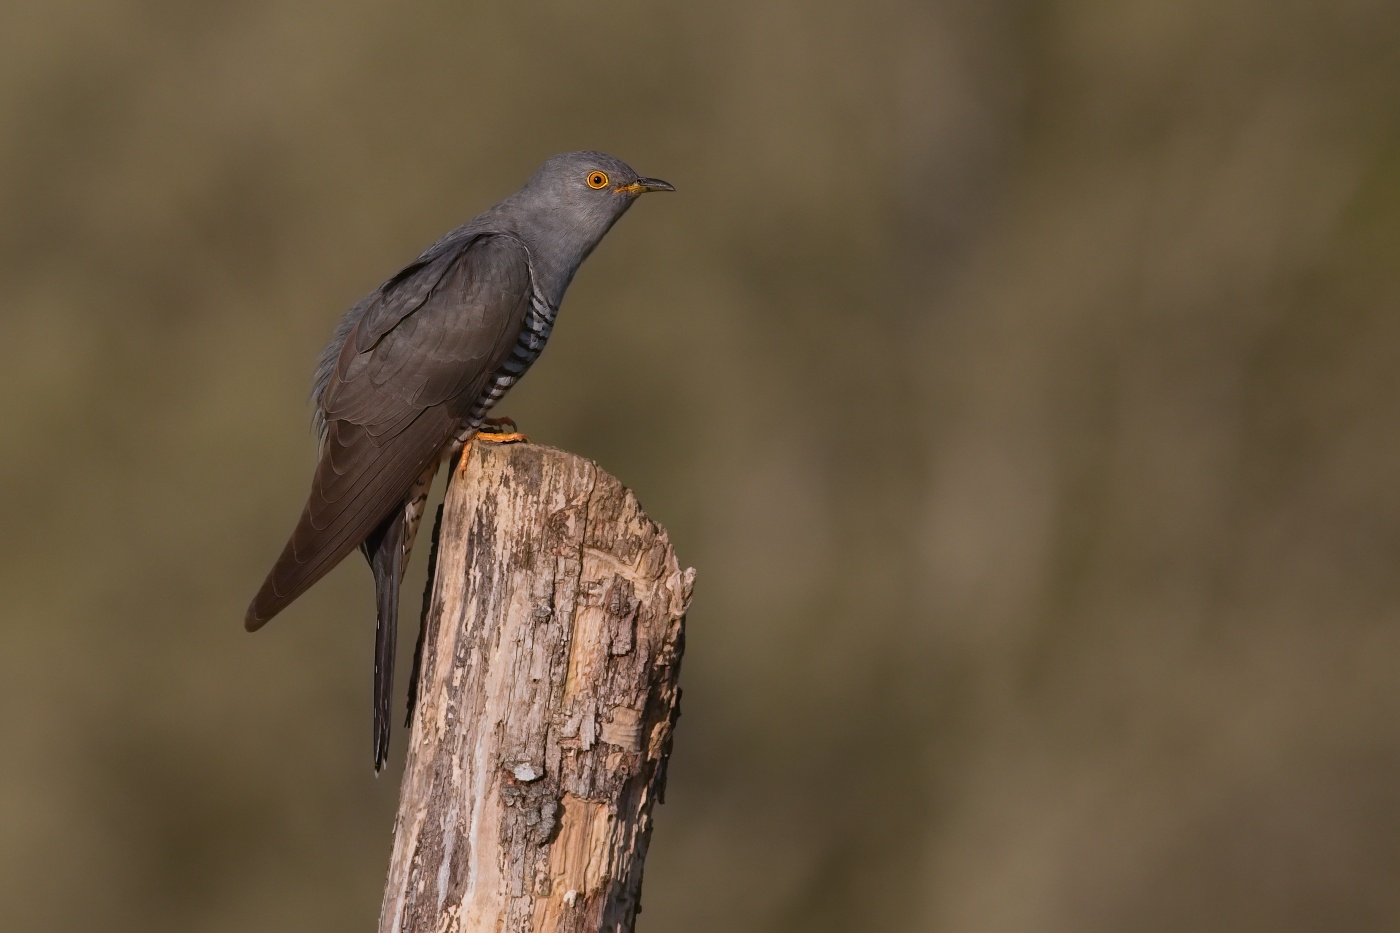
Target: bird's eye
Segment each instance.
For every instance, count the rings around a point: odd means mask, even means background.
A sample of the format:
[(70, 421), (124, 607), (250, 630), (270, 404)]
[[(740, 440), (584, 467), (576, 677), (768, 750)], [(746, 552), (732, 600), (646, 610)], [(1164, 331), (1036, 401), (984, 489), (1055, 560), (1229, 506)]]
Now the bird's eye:
[(609, 181), (607, 174), (600, 171), (594, 171), (588, 175), (586, 180), (589, 187), (595, 189), (601, 189), (607, 186)]

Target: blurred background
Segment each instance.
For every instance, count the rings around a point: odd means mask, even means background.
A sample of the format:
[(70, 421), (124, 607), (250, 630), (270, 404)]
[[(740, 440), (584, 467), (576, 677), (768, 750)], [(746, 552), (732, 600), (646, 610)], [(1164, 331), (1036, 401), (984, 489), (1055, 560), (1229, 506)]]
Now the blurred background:
[[(501, 408), (537, 440), (588, 455), (631, 486), (698, 575), (684, 667), (685, 710), (650, 857), (640, 931), (1315, 931), (1400, 929), (1400, 9), (1390, 0), (1245, 0), (613, 3), (129, 2), (10, 0), (0, 12), (0, 625), (0, 928), (18, 931), (336, 931), (374, 928), (389, 851), (404, 731), (380, 780), (370, 773), (372, 585), (353, 558), (256, 637), (242, 632), (242, 613), (300, 511), (315, 455), (306, 399), (314, 359), (341, 312), (444, 232), (513, 190), (553, 152), (600, 147), (680, 189), (637, 205), (580, 272), (545, 357)], [(425, 549), (418, 551), (403, 613), (416, 618)]]

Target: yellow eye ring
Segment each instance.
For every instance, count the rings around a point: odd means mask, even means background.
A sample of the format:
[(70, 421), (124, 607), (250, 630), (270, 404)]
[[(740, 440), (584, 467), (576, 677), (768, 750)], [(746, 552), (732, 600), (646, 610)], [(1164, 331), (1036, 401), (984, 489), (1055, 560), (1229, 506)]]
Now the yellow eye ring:
[(586, 182), (590, 188), (597, 189), (605, 188), (609, 184), (609, 179), (606, 173), (599, 171), (593, 171), (586, 177)]

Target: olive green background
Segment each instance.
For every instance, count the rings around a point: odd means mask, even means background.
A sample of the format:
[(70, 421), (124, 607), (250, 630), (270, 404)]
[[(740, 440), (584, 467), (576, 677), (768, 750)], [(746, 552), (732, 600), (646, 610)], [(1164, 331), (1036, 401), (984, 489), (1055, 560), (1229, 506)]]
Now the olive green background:
[[(1347, 931), (1400, 929), (1400, 7), (1391, 0), (1238, 0), (656, 3), (7, 2), (0, 11), (0, 927), (7, 931), (336, 931), (373, 929), (387, 860), (404, 730), (383, 778), (370, 775), (371, 584), (353, 558), (260, 634), (244, 634), (241, 614), (300, 510), (314, 456), (306, 397), (313, 360), (341, 311), (445, 231), (504, 196), (555, 151), (601, 147), (679, 189), (638, 203), (578, 275), (547, 354), (501, 408), (537, 440), (588, 455), (629, 484), (698, 574), (684, 669), (684, 715), (648, 866), (641, 931)], [(415, 617), (424, 566), (420, 550), (404, 606)]]

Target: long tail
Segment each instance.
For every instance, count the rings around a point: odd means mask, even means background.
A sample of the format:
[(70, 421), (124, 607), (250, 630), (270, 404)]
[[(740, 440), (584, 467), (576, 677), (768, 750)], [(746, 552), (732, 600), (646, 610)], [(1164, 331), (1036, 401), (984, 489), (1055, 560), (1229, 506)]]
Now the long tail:
[(373, 753), (375, 773), (380, 772), (386, 763), (390, 741), (400, 588), (436, 468), (437, 464), (425, 471), (412, 488), (406, 501), (372, 532), (361, 547), (370, 565), (376, 588), (377, 610), (374, 669)]
[(377, 611), (374, 661), (373, 718), (373, 756), (375, 773), (381, 771), (387, 759), (391, 727), (392, 693), (397, 641), (397, 620), (400, 585), (405, 564), (404, 541), (406, 510), (401, 507), (371, 533), (361, 548), (369, 563), (376, 587)]

